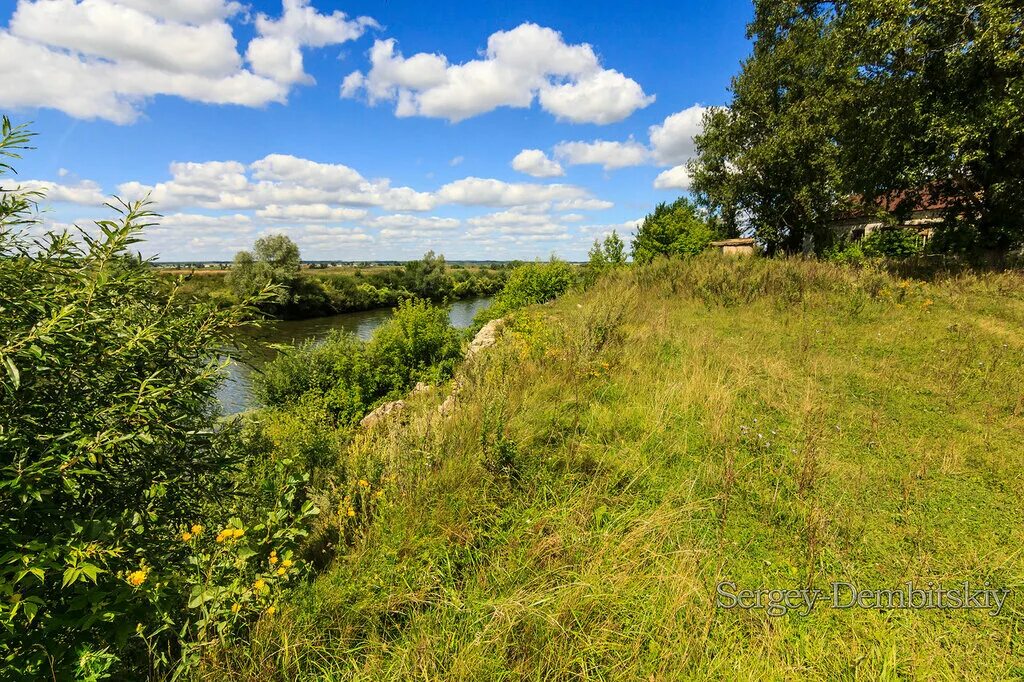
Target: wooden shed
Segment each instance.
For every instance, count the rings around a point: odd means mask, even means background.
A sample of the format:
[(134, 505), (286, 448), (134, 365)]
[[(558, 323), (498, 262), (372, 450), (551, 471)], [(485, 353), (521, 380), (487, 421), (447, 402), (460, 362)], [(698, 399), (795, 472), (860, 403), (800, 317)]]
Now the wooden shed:
[(755, 240), (752, 238), (735, 238), (731, 239), (710, 242), (710, 247), (714, 248), (726, 255), (738, 256), (743, 255), (753, 255), (755, 247)]

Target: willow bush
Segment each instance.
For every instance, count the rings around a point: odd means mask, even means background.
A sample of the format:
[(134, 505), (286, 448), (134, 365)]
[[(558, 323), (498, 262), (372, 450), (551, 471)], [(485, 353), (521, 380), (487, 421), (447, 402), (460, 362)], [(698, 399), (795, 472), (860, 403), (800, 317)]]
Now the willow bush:
[[(251, 484), (236, 477), (242, 457), (233, 428), (217, 417), (215, 392), (222, 378), (222, 354), (234, 331), (249, 318), (262, 293), (242, 305), (223, 308), (184, 300), (130, 250), (155, 215), (145, 202), (111, 205), (120, 215), (77, 235), (40, 233), (33, 210), (34, 197), (14, 188), (0, 192), (0, 626), (0, 669), (13, 678), (42, 679), (98, 678), (111, 673), (136, 679), (199, 655), (194, 645), (219, 641), (273, 605), (279, 586), (300, 567), (280, 575), (272, 563), (289, 561), (304, 518), (316, 512), (302, 496), (303, 477), (286, 471), (271, 503), (241, 518), (232, 513), (232, 501)], [(8, 161), (26, 146), (30, 135), (4, 119), (0, 152)]]

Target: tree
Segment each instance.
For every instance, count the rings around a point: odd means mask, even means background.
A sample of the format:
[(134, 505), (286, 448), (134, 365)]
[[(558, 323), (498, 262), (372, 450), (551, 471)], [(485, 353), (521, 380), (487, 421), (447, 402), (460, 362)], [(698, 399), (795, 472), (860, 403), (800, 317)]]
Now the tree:
[(697, 206), (687, 198), (681, 197), (671, 204), (661, 203), (657, 205), (653, 213), (645, 217), (632, 243), (632, 255), (634, 263), (643, 264), (649, 262), (659, 255), (670, 256), (688, 256), (697, 254), (705, 249), (714, 236), (707, 222), (699, 213)]
[(833, 3), (759, 0), (755, 5), (755, 16), (748, 28), (748, 37), (754, 40), (753, 53), (732, 82), (733, 99), (728, 108), (713, 109), (705, 115), (704, 132), (695, 138), (698, 155), (690, 167), (696, 199), (727, 232), (735, 233), (740, 219), (747, 221), (769, 253), (799, 250), (808, 234), (821, 244), (829, 240), (824, 228), (840, 196), (837, 156), (834, 142), (837, 126), (837, 112), (847, 95), (837, 84), (846, 82), (851, 68), (838, 40), (829, 32)]
[(269, 302), (278, 307), (286, 307), (295, 302), (301, 282), (300, 272), (301, 264), (300, 253), (296, 244), (286, 235), (278, 234), (261, 237), (255, 243), (253, 252), (243, 251), (236, 254), (233, 266), (228, 276), (229, 283), (238, 298), (244, 299), (254, 295), (269, 285), (275, 286), (275, 295)]
[(603, 269), (604, 267), (621, 265), (626, 262), (625, 249), (625, 244), (614, 229), (611, 234), (605, 237), (603, 243), (596, 238), (589, 254), (589, 262), (592, 267), (598, 269)]
[(407, 262), (403, 273), (406, 288), (417, 297), (435, 301), (441, 301), (451, 296), (453, 291), (454, 283), (447, 271), (447, 266), (443, 255), (435, 255), (434, 251), (429, 251), (419, 260)]
[(922, 203), (943, 206), (945, 221), (933, 243), (1005, 250), (1024, 241), (1024, 79), (1024, 8), (1015, 0), (944, 0), (940, 2), (861, 0), (806, 2), (800, 0), (757, 0), (747, 36), (754, 41), (753, 52), (731, 84), (732, 99), (728, 107), (707, 112), (703, 133), (695, 138), (698, 155), (690, 167), (696, 197), (712, 218), (728, 227), (745, 220), (770, 252), (798, 250), (809, 234), (820, 249), (831, 241), (827, 223), (852, 205), (885, 219), (899, 219)]

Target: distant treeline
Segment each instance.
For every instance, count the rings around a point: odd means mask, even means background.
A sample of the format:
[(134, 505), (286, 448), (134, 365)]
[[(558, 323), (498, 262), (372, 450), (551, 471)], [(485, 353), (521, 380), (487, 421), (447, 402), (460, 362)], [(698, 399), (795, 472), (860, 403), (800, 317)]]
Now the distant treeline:
[(270, 283), (274, 288), (274, 295), (260, 306), (265, 314), (286, 319), (302, 319), (399, 305), (403, 301), (416, 298), (439, 302), (492, 295), (500, 291), (515, 263), (468, 267), (448, 264), (443, 257), (430, 252), (421, 259), (395, 267), (301, 269), (298, 247), (286, 236), (274, 235), (257, 240), (252, 252), (240, 252), (227, 273), (197, 273), (185, 276), (182, 291), (198, 300), (208, 300), (226, 306), (248, 298)]

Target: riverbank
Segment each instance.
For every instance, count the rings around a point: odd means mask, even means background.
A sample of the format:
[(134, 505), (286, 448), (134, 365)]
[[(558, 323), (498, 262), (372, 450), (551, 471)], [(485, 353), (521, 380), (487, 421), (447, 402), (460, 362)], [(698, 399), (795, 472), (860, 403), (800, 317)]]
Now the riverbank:
[[(515, 263), (464, 266), (442, 264), (439, 271), (429, 274), (427, 283), (417, 260), (405, 266), (314, 268), (302, 268), (292, 286), (296, 289), (287, 304), (270, 306), (265, 311), (274, 318), (294, 321), (320, 318), (343, 314), (392, 309), (405, 300), (416, 298), (430, 298), (436, 302), (469, 300), (493, 296), (502, 288)], [(198, 270), (185, 272), (178, 268), (155, 268), (161, 279), (170, 287), (177, 283), (181, 295), (192, 300), (214, 303), (223, 307), (237, 304), (240, 298), (230, 283), (230, 270)]]
[[(225, 679), (472, 679), (885, 678), (996, 679), (1017, 673), (1024, 560), (1020, 554), (1024, 468), (1017, 446), (1024, 438), (1024, 389), (1017, 369), (1024, 361), (1024, 280), (1016, 273), (967, 275), (927, 284), (818, 262), (703, 259), (614, 271), (586, 292), (510, 315), (497, 345), (483, 353), (462, 381), (458, 404), (445, 419), (438, 414), (444, 390), (412, 395), (400, 418), (359, 435), (326, 466), (343, 474), (347, 503), (337, 559), (258, 621), (247, 643), (206, 661), (205, 675)], [(734, 582), (739, 589), (820, 588), (842, 581), (864, 589), (898, 589), (909, 581), (920, 586), (991, 585), (1013, 591), (1001, 610), (832, 609), (823, 603), (806, 613), (727, 608), (717, 602), (717, 585)], [(280, 453), (309, 447), (310, 431), (294, 428), (274, 431)]]

